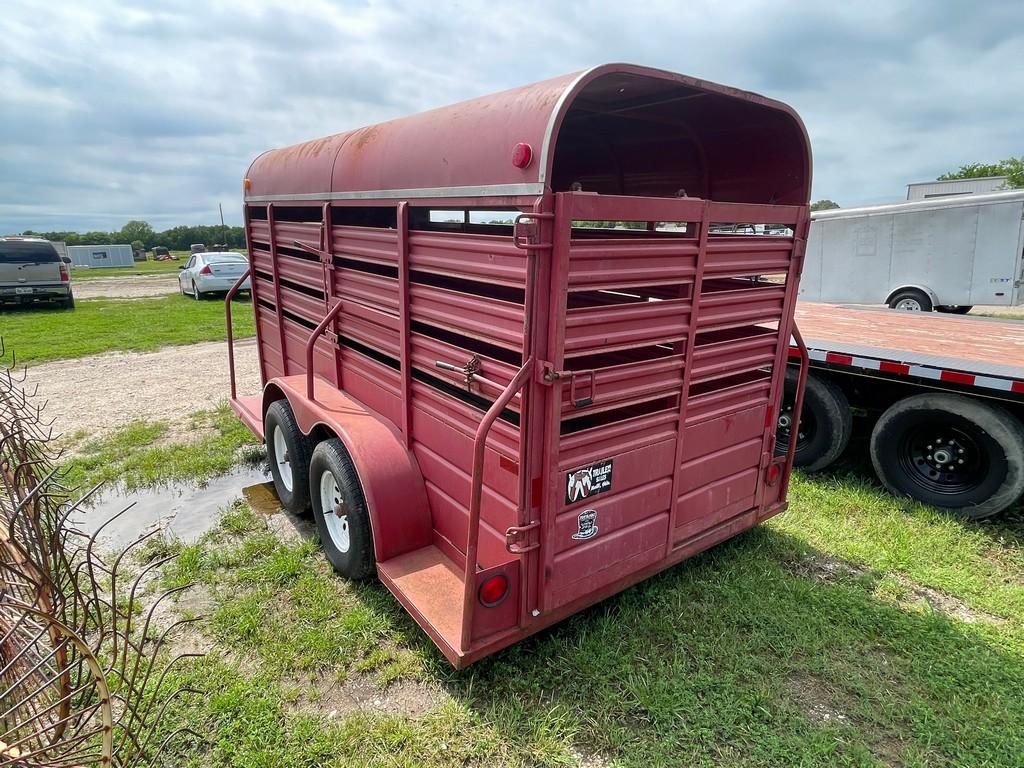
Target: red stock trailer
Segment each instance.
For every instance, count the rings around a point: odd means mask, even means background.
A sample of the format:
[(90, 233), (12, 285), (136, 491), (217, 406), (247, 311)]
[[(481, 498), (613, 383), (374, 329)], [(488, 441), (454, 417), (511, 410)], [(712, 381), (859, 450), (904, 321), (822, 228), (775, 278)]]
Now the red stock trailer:
[(284, 505), (298, 514), (312, 507), (326, 556), (339, 573), (355, 579), (376, 574), (457, 668), (470, 664), (784, 510), (793, 454), (774, 457), (774, 442), (807, 227), (811, 162), (806, 130), (791, 108), (765, 97), (663, 71), (617, 63), (263, 154), (250, 166), (243, 189), (263, 392), (239, 396), (232, 376), (231, 406), (254, 433), (265, 439), (275, 484)]

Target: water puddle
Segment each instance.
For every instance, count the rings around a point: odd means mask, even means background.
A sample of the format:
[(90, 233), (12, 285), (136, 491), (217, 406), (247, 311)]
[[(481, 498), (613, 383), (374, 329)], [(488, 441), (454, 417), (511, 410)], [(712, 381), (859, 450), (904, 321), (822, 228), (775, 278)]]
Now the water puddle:
[(156, 525), (162, 526), (167, 535), (185, 542), (193, 542), (218, 525), (223, 510), (238, 498), (244, 498), (255, 511), (267, 515), (276, 514), (281, 509), (265, 466), (238, 468), (229, 473), (213, 478), (202, 488), (195, 484), (174, 483), (163, 486), (129, 491), (115, 487), (103, 489), (75, 517), (76, 526), (85, 533), (92, 534), (105, 522), (130, 504), (134, 506), (103, 529), (100, 540), (105, 546), (116, 549), (122, 548)]

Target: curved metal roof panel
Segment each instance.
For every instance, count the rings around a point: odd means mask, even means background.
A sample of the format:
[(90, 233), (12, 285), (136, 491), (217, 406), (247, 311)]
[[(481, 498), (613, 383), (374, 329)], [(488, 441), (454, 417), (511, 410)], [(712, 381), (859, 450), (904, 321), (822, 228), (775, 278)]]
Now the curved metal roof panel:
[[(340, 134), (266, 152), (255, 159), (247, 175), (247, 199), (320, 200), (327, 198), (452, 197), (487, 195), (534, 195), (550, 190), (558, 134), (569, 109), (583, 119), (600, 104), (600, 116), (617, 118), (635, 108), (630, 103), (681, 101), (699, 96), (716, 96), (718, 102), (738, 103), (771, 114), (766, 123), (784, 121), (789, 125), (785, 163), (776, 162), (770, 172), (786, 172), (783, 166), (792, 164), (790, 188), (810, 190), (810, 153), (802, 122), (788, 106), (764, 97), (666, 71), (625, 64), (610, 64)], [(513, 148), (521, 142), (531, 145), (533, 160), (525, 169), (512, 164)], [(679, 134), (705, 132), (709, 141), (721, 144), (698, 119), (696, 129), (679, 124)], [(714, 113), (735, 124), (738, 113), (722, 112), (721, 103)], [(722, 165), (736, 165), (736, 160), (722, 159)]]

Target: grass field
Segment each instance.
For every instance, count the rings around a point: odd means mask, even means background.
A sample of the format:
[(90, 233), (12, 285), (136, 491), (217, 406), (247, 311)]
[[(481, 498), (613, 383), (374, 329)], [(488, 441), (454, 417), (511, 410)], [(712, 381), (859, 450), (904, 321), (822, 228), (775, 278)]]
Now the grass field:
[[(189, 251), (172, 251), (173, 255), (177, 256), (179, 260), (137, 262), (133, 267), (92, 269), (86, 268), (74, 268), (71, 273), (73, 282), (100, 278), (121, 277), (135, 275), (172, 275), (177, 273), (178, 269), (186, 263), (190, 255)], [(238, 253), (246, 254), (246, 249), (233, 249)]]
[(163, 545), (181, 551), (174, 567), (164, 571), (164, 587), (196, 583), (178, 605), (182, 615), (207, 614), (199, 626), (212, 650), (176, 679), (204, 692), (166, 720), (165, 729), (186, 722), (210, 737), (205, 748), (168, 756), (168, 765), (284, 766), (820, 766), (1020, 766), (1024, 746), (1024, 526), (1018, 518), (970, 525), (912, 503), (895, 500), (856, 474), (794, 479), (791, 510), (761, 527), (627, 591), (461, 673), (453, 672), (423, 634), (379, 583), (350, 584), (331, 574), (313, 541), (281, 542), (241, 501), (225, 513), (220, 530), (192, 546)]
[[(17, 308), (0, 312), (0, 330), (5, 346), (17, 352), (19, 364), (30, 365), (52, 360), (73, 358), (110, 351), (150, 351), (166, 346), (225, 339), (226, 335), (223, 301), (196, 302), (173, 295), (164, 297), (140, 299), (104, 299), (80, 300), (72, 311), (46, 307)], [(249, 337), (255, 334), (253, 315), (246, 306), (234, 312), (235, 338)]]

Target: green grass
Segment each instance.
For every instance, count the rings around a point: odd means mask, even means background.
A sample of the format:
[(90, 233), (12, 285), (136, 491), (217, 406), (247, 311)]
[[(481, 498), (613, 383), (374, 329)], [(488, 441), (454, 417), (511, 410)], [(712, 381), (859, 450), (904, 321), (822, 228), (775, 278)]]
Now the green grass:
[[(604, 766), (1018, 766), (1024, 750), (1024, 524), (1014, 519), (967, 525), (919, 505), (894, 500), (861, 478), (844, 475), (794, 479), (790, 512), (457, 674), (450, 669), (420, 630), (378, 583), (350, 584), (332, 575), (310, 542), (283, 543), (267, 531), (263, 519), (239, 502), (226, 513), (221, 529), (195, 545), (180, 547), (180, 559), (163, 573), (166, 587), (197, 582), (213, 595), (214, 608), (200, 626), (215, 643), (212, 653), (176, 678), (205, 692), (169, 717), (164, 727), (187, 721), (210, 737), (206, 748), (168, 756), (168, 764), (246, 766), (535, 766), (578, 765), (581, 754)], [(376, 697), (397, 696), (389, 708), (351, 706), (355, 683), (376, 687)], [(927, 586), (962, 608), (961, 615), (935, 608), (920, 596)], [(429, 691), (434, 698), (422, 711), (404, 712), (401, 699)], [(346, 703), (331, 720), (326, 713)]]
[(68, 436), (67, 443), (76, 455), (63, 465), (67, 483), (72, 486), (89, 487), (98, 483), (119, 483), (130, 489), (175, 481), (202, 482), (214, 475), (225, 473), (238, 463), (240, 457), (254, 460), (259, 451), (256, 439), (237, 418), (226, 404), (214, 410), (196, 413), (190, 417), (189, 432), (199, 437), (187, 443), (165, 439), (171, 427), (165, 422), (136, 421), (102, 438), (91, 440), (80, 434)]
[[(18, 308), (0, 312), (0, 331), (6, 348), (16, 352), (19, 364), (31, 365), (53, 360), (74, 358), (111, 351), (152, 351), (165, 346), (226, 339), (226, 328), (223, 301), (195, 301), (175, 295), (163, 297), (140, 299), (99, 299), (79, 301), (73, 311), (44, 307)], [(242, 304), (235, 308), (233, 316), (235, 338), (252, 337), (255, 333), (253, 314), (250, 306)]]

